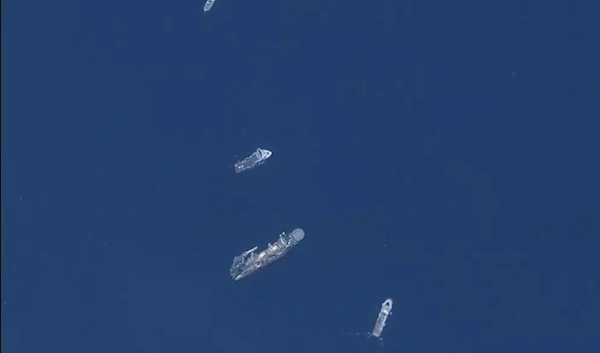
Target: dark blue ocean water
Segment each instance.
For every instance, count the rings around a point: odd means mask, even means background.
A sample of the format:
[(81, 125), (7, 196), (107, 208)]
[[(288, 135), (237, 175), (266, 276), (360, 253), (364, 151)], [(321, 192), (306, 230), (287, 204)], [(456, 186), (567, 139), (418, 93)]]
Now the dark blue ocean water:
[[(398, 1), (217, 1), (211, 12), (202, 14), (203, 1), (3, 1), (2, 10), (2, 353), (236, 352), (289, 353), (348, 352), (596, 352), (600, 347), (600, 281), (600, 207), (599, 76), (594, 13), (599, 7), (590, 1)], [(262, 247), (298, 226), (304, 229), (307, 237), (284, 258), (251, 277), (233, 283), (227, 272), (234, 256), (256, 245)], [(231, 165), (259, 147), (273, 150), (273, 156), (261, 167), (235, 176)], [(395, 299), (381, 343), (367, 336), (386, 297)]]

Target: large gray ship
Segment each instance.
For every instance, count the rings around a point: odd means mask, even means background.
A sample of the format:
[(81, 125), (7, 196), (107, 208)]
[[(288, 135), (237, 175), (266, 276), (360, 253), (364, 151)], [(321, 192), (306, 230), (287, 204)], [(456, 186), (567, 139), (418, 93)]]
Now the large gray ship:
[(282, 257), (293, 247), (303, 239), (305, 234), (303, 230), (298, 228), (288, 234), (284, 233), (280, 233), (278, 241), (273, 244), (269, 243), (266, 249), (256, 253), (257, 246), (249, 250), (234, 258), (230, 271), (232, 278), (236, 281), (249, 275)]

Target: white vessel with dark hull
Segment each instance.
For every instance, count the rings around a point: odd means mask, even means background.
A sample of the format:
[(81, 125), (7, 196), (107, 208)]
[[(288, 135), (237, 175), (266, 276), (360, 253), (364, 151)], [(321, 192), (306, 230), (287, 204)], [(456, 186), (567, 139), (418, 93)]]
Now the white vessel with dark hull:
[(273, 244), (269, 243), (266, 249), (256, 253), (257, 247), (251, 249), (234, 258), (233, 263), (230, 269), (230, 274), (235, 281), (245, 277), (264, 267), (285, 255), (288, 251), (302, 240), (305, 234), (303, 230), (298, 227), (288, 234), (284, 233), (280, 233), (278, 241)]

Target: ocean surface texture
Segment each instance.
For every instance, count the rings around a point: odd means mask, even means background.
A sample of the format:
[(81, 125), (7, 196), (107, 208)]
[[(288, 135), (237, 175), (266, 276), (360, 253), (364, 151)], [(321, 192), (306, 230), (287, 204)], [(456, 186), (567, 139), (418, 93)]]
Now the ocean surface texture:
[[(536, 353), (600, 353), (600, 165), (599, 56), (596, 33), (598, 5), (591, 1), (454, 1), (430, 0), (216, 1), (210, 12), (203, 12), (204, 1), (143, 1), (7, 0), (2, 2), (2, 268), (2, 353)], [(305, 238), (280, 260), (235, 283), (228, 273), (234, 257), (255, 246), (262, 249), (296, 227), (305, 230)], [(260, 167), (235, 175), (233, 165), (259, 148), (274, 152)], [(369, 336), (384, 299), (395, 300), (380, 341)]]

